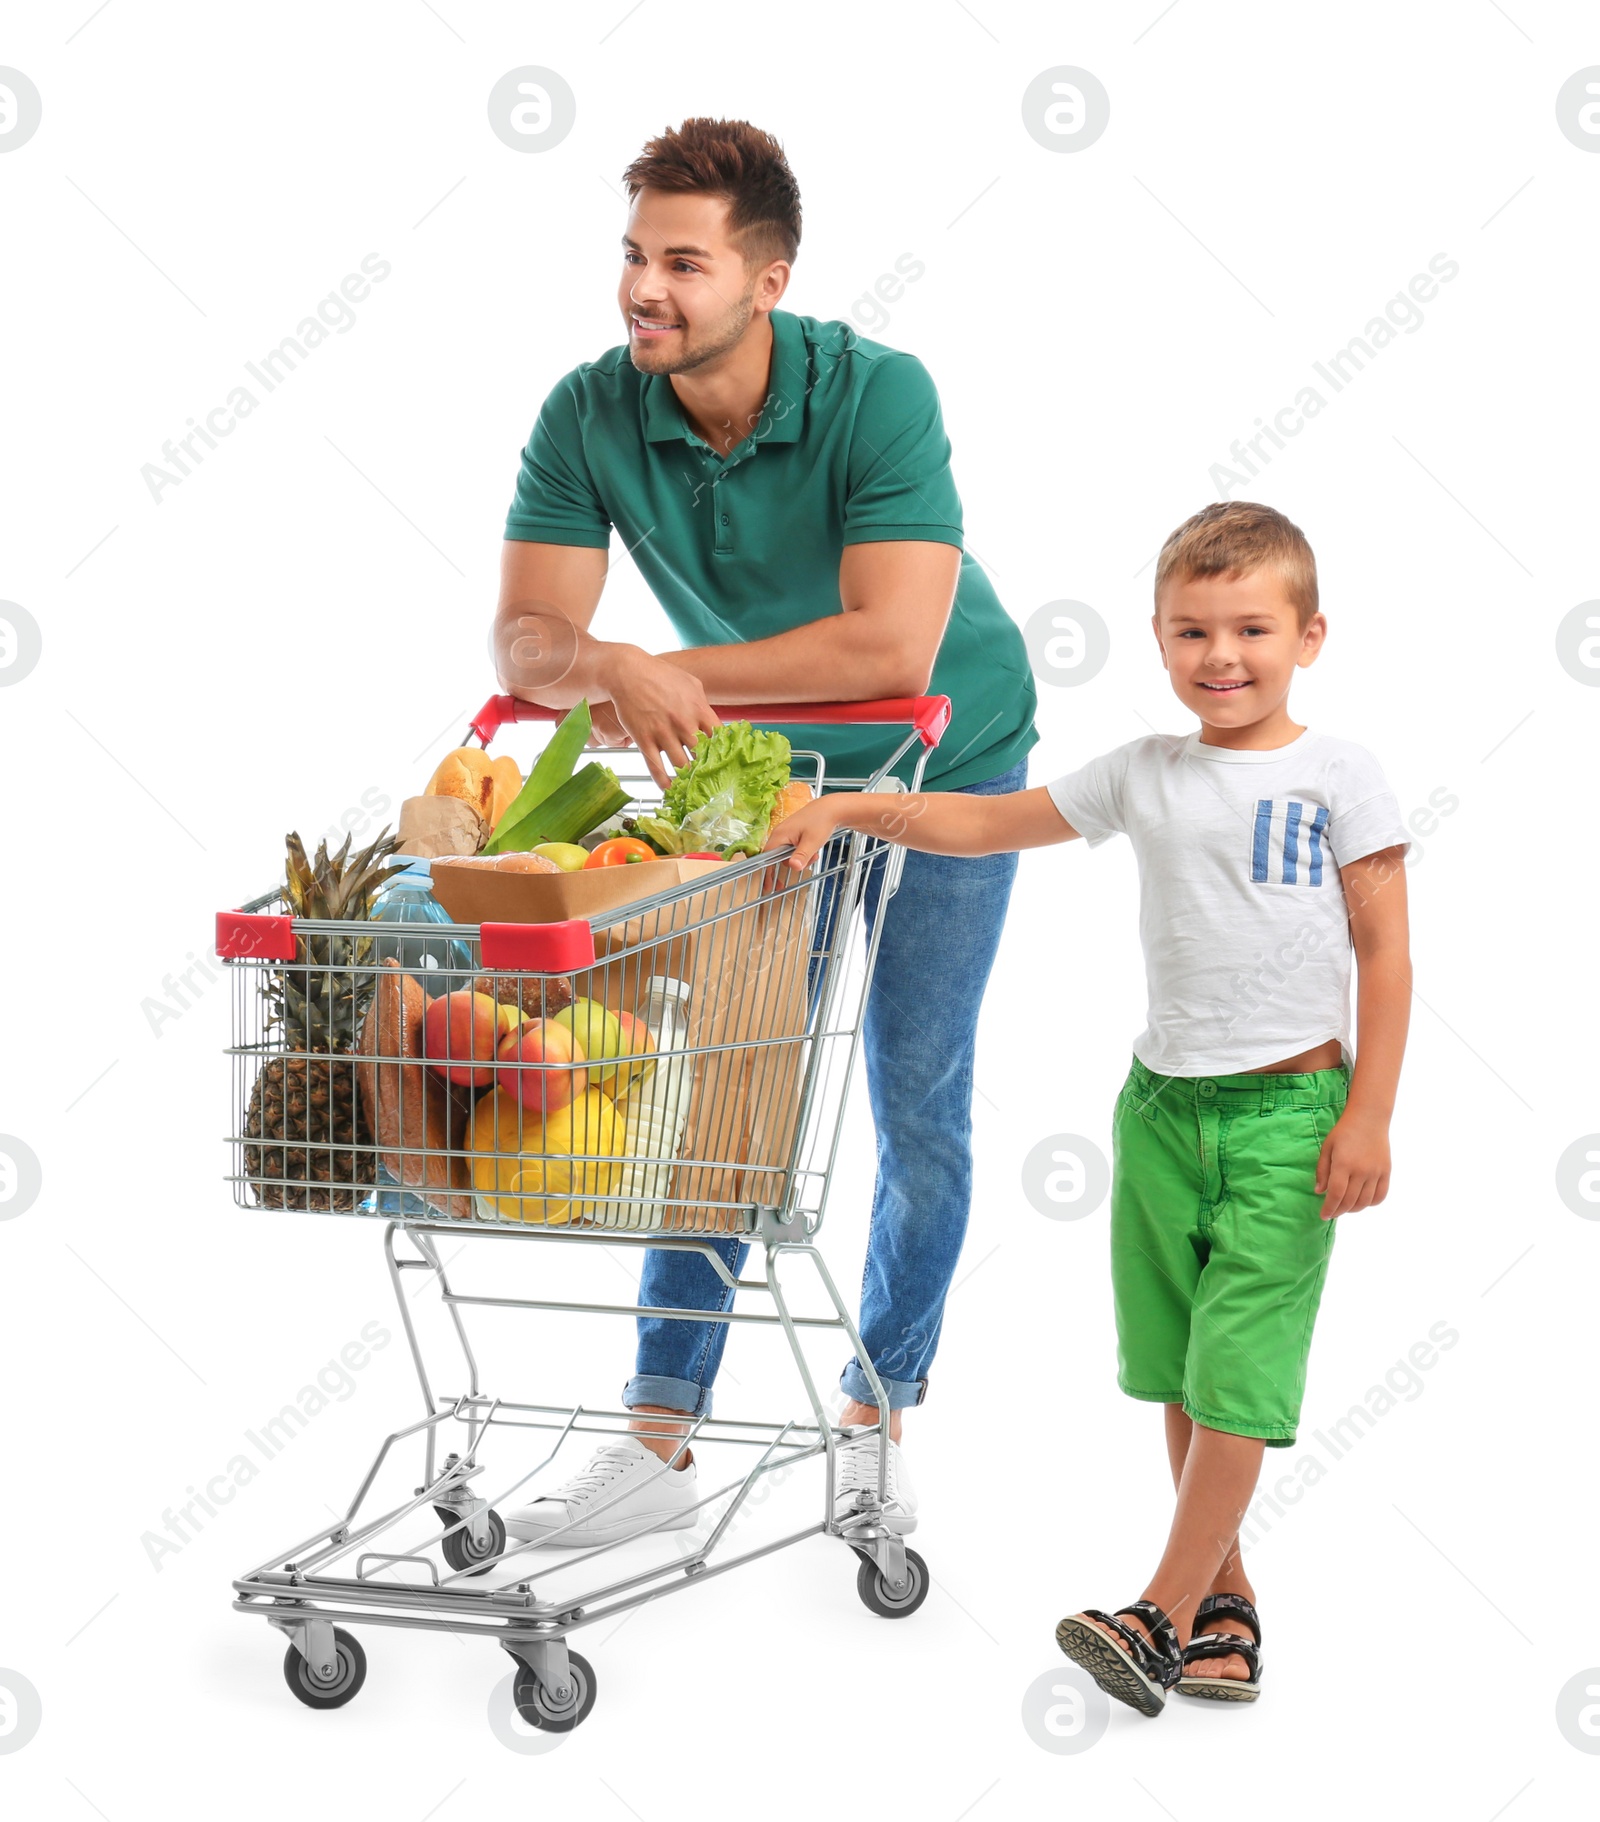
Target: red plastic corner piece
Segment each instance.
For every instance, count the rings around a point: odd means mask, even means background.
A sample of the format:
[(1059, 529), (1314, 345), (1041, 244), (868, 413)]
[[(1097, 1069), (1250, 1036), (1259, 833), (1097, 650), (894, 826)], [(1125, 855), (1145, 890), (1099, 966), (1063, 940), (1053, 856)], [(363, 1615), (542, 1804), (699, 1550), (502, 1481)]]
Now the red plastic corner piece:
[(492, 696), (481, 708), (469, 724), (469, 734), (475, 736), (483, 746), (487, 747), (501, 726), (515, 718), (515, 700), (508, 696)]
[(216, 952), (219, 958), (233, 960), (293, 961), (297, 954), (291, 916), (276, 914), (251, 914), (238, 911), (223, 911), (216, 916)]
[(948, 696), (925, 696), (914, 699), (913, 724), (925, 747), (931, 748), (937, 746), (948, 727), (951, 716), (951, 704)]
[(486, 748), (505, 724), (533, 721), (559, 722), (565, 712), (521, 700), (509, 695), (497, 695), (488, 700), (469, 723), (468, 733), (478, 739)]
[(550, 974), (565, 974), (591, 968), (596, 960), (592, 928), (586, 919), (570, 920), (538, 924), (484, 923), (480, 926), (482, 964), (486, 970), (506, 969), (527, 970)]

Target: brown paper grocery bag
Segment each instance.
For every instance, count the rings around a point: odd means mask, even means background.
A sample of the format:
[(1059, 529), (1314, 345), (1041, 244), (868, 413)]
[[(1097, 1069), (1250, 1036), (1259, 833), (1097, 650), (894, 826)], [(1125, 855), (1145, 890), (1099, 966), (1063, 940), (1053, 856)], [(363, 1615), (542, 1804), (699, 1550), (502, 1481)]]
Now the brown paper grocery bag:
[[(663, 861), (556, 876), (504, 874), (437, 861), (433, 869), (435, 895), (457, 921), (543, 922), (585, 916), (593, 929), (597, 964), (574, 978), (574, 992), (617, 1010), (638, 1011), (653, 975), (679, 979), (689, 987), (687, 1046), (698, 1052), (664, 1227), (683, 1231), (743, 1230), (746, 1204), (783, 1202), (788, 1188), (787, 1168), (797, 1129), (803, 1072), (812, 881), (772, 888), (778, 869), (754, 870), (723, 878), (715, 862)], [(641, 899), (688, 883), (700, 886), (632, 916), (616, 915)]]
[[(760, 888), (748, 877), (708, 880), (705, 888), (594, 930), (597, 966), (587, 978), (590, 993), (611, 1008), (638, 1009), (655, 975), (680, 980), (688, 987), (686, 1047), (695, 1050), (736, 1041), (730, 1010), (736, 994), (742, 952), (754, 940)], [(691, 1206), (668, 1206), (660, 1216), (663, 1227), (697, 1230), (743, 1228), (738, 1208), (744, 1133), (741, 1074), (744, 1054), (737, 1050), (710, 1050), (695, 1057), (686, 1119), (676, 1154), (683, 1162), (674, 1171), (669, 1194)]]
[(741, 1194), (744, 1201), (779, 1205), (788, 1197), (790, 1156), (799, 1130), (809, 992), (808, 975), (815, 893), (812, 881), (802, 880), (786, 882), (767, 894), (761, 908), (762, 926), (753, 959), (757, 973), (745, 985), (745, 999), (754, 1001), (749, 1035), (757, 1041), (750, 1051), (743, 1097), (747, 1120), (746, 1171)]
[(421, 795), (403, 800), (399, 816), (398, 831), (401, 854), (423, 858), (475, 855), (489, 838), (489, 826), (474, 807), (455, 797)]
[(603, 995), (607, 1004), (633, 1007), (642, 1002), (651, 975), (664, 974), (689, 985), (687, 1045), (697, 1052), (689, 1106), (662, 1226), (681, 1231), (739, 1231), (746, 1226), (745, 1210), (751, 1203), (782, 1204), (788, 1198), (791, 1155), (798, 1131), (806, 1050), (807, 978), (815, 881), (791, 881), (777, 868), (706, 880), (706, 888), (596, 933), (597, 951), (611, 955)]
[(666, 1225), (699, 1230), (742, 1227), (750, 1203), (782, 1204), (788, 1197), (791, 1154), (798, 1129), (804, 1066), (810, 919), (813, 892), (810, 881), (773, 891), (774, 872), (746, 874), (705, 897), (692, 938), (694, 977), (689, 1008), (690, 1046), (701, 1049), (672, 1192), (683, 1204), (666, 1210)]

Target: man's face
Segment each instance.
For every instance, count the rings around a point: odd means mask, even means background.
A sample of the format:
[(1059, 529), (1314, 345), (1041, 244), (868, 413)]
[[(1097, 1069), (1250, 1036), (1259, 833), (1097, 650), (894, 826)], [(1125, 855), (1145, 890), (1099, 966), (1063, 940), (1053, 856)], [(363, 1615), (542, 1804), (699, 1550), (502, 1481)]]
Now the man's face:
[(1162, 591), (1154, 621), (1156, 635), (1177, 696), (1205, 723), (1228, 728), (1243, 728), (1266, 718), (1286, 699), (1295, 669), (1309, 665), (1320, 650), (1327, 624), (1319, 611), (1301, 633), (1297, 613), (1275, 571), (1265, 567), (1246, 575), (1170, 582)]
[(769, 312), (783, 291), (789, 268), (784, 261), (749, 268), (727, 230), (727, 204), (720, 198), (698, 193), (665, 192), (645, 189), (632, 201), (623, 241), (623, 265), (619, 293), (632, 362), (642, 372), (665, 375), (687, 373), (718, 359), (739, 344), (757, 315)]

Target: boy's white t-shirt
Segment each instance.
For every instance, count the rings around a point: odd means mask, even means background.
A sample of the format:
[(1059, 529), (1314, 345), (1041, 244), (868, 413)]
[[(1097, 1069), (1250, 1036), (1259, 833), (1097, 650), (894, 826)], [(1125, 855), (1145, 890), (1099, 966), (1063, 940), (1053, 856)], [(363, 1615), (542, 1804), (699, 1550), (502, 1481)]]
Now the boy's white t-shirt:
[(1138, 862), (1141, 888), (1140, 930), (1148, 981), (1148, 1022), (1132, 1049), (1156, 1073), (1186, 1077), (1238, 1073), (1271, 1065), (1337, 1036), (1345, 1063), (1352, 1064), (1349, 987), (1353, 955), (1339, 867), (1382, 849), (1411, 845), (1378, 760), (1356, 744), (1308, 729), (1282, 748), (1249, 752), (1203, 744), (1197, 731), (1185, 736), (1145, 736), (1105, 754), (1047, 786), (1055, 806), (1092, 848), (1119, 831), (1128, 833)]

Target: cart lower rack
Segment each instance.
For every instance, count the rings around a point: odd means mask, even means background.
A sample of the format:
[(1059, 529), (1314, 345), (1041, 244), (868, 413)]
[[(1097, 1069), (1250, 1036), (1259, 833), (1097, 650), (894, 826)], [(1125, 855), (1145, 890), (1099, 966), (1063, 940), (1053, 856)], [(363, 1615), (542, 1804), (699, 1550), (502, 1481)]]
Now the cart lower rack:
[[(885, 903), (898, 884), (901, 852), (877, 836), (839, 836), (802, 875), (762, 857), (719, 865), (680, 863), (669, 883), (585, 917), (531, 923), (506, 916), (417, 927), (302, 915), (280, 894), (218, 917), (218, 950), (233, 975), (231, 1178), (241, 1207), (349, 1215), (382, 1225), (385, 1262), (422, 1393), (423, 1416), (385, 1436), (347, 1505), (327, 1525), (233, 1581), (235, 1610), (258, 1614), (287, 1636), (286, 1681), (307, 1706), (341, 1707), (363, 1686), (367, 1658), (351, 1627), (396, 1626), (490, 1637), (515, 1659), (514, 1705), (531, 1727), (565, 1732), (583, 1721), (596, 1699), (595, 1669), (569, 1642), (573, 1632), (818, 1534), (837, 1538), (855, 1553), (860, 1598), (884, 1618), (913, 1614), (929, 1591), (925, 1563), (904, 1541), (916, 1524), (886, 1497), (888, 1413), (880, 1381), (818, 1249), (881, 925), (863, 915), (869, 883)], [(764, 1325), (782, 1330), (806, 1398), (804, 1419), (645, 1418), (624, 1408), (520, 1401), (485, 1389), (468, 1328), (488, 1309)], [(634, 1545), (682, 1529), (682, 1508), (606, 1542), (563, 1548), (562, 1530), (512, 1542), (501, 1514), (513, 1498), (539, 1498), (568, 1446), (599, 1445), (649, 1425), (664, 1475), (695, 1445), (736, 1444), (748, 1465), (694, 1503), (695, 1530), (641, 1564)], [(664, 1248), (702, 1258), (725, 1294), (723, 1309), (682, 1309), (551, 1294), (508, 1295), (503, 1272), (484, 1290), (467, 1286), (476, 1262), (510, 1245), (557, 1271), (563, 1248)], [(792, 726), (843, 723), (908, 727), (871, 779), (826, 779), (820, 754), (794, 754), (815, 787), (901, 790), (892, 770), (908, 755), (912, 790), (949, 716), (943, 697), (872, 703), (743, 708), (740, 716)], [(801, 1343), (807, 1330), (836, 1330), (855, 1354), (880, 1408), (877, 1485), (836, 1500), (837, 1452), (847, 1435), (829, 1419)], [(822, 1459), (823, 1507), (814, 1521), (740, 1549), (730, 1540), (741, 1519), (794, 1464)], [(430, 1287), (453, 1334), (451, 1390), (435, 1390), (413, 1306)], [(501, 696), (474, 717), (471, 730), (485, 746), (506, 720), (554, 719), (551, 712)], [(792, 1265), (812, 1300), (820, 1288), (827, 1314), (798, 1314), (785, 1276)], [(404, 1497), (375, 1495), (412, 1458), (421, 1465)]]

